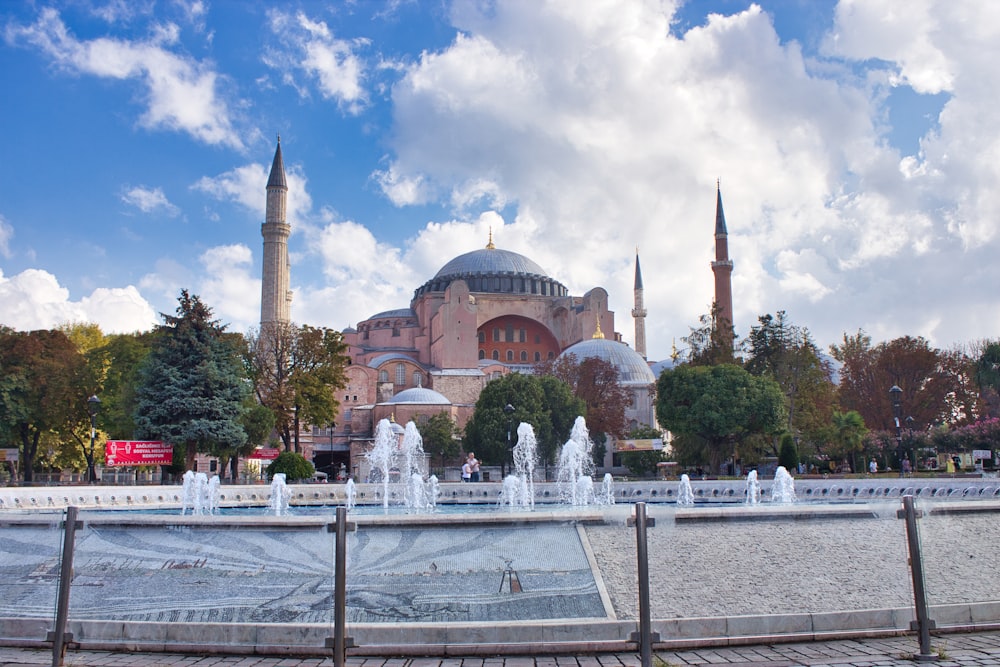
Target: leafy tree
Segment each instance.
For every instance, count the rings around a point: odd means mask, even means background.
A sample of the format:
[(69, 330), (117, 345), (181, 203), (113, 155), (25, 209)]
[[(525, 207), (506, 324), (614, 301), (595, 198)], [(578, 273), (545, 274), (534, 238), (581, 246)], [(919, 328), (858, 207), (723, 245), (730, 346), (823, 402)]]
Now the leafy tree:
[(759, 326), (752, 327), (745, 344), (747, 356), (744, 368), (752, 374), (770, 377), (781, 387), (788, 417), (786, 429), (814, 446), (821, 441), (824, 430), (829, 424), (829, 417), (836, 404), (836, 388), (833, 382), (830, 364), (821, 359), (807, 329), (791, 324), (787, 319), (784, 311), (779, 311), (776, 316), (768, 314), (758, 318)]
[(894, 428), (894, 414), (889, 389), (895, 385), (902, 389), (901, 404), (904, 416), (912, 416), (915, 424), (924, 430), (934, 424), (954, 422), (962, 417), (955, 414), (950, 398), (962, 391), (961, 376), (966, 370), (949, 363), (942, 351), (930, 347), (925, 339), (906, 336), (872, 346), (870, 336), (860, 331), (854, 336), (844, 335), (843, 344), (831, 346), (831, 354), (842, 363), (838, 396), (841, 409), (857, 411), (869, 427), (887, 429)]
[[(523, 422), (531, 424), (536, 433), (551, 431), (551, 419), (545, 404), (545, 397), (540, 380), (536, 376), (511, 373), (500, 378), (490, 381), (480, 394), (472, 417), (466, 425), (464, 441), (467, 449), (475, 452), (482, 462), (489, 465), (500, 465), (503, 475), (510, 460), (511, 452), (508, 445), (508, 433), (510, 446), (516, 444), (516, 428)], [(515, 409), (508, 415), (503, 409), (509, 404)]]
[(149, 353), (153, 336), (149, 333), (108, 335), (102, 346), (93, 352), (101, 358), (101, 364), (105, 369), (103, 386), (99, 396), (102, 401), (97, 423), (115, 439), (134, 440), (135, 427), (134, 416), (136, 408), (136, 388), (139, 381), (139, 368)]
[(536, 366), (536, 374), (554, 376), (568, 385), (574, 395), (585, 402), (587, 425), (591, 434), (601, 433), (618, 438), (624, 437), (628, 429), (626, 410), (632, 403), (632, 393), (620, 384), (620, 375), (618, 370), (611, 362), (595, 357), (587, 357), (581, 361), (573, 354), (567, 354), (553, 361), (544, 362)]
[(150, 353), (141, 365), (136, 391), (137, 407), (134, 417), (137, 436), (144, 439), (160, 439), (184, 448), (186, 469), (192, 469), (195, 456), (198, 452), (216, 454), (245, 445), (247, 437), (241, 422), (246, 386), (238, 351), (231, 339), (224, 336), (225, 327), (211, 318), (213, 312), (198, 297), (182, 290), (175, 316), (163, 315), (165, 324), (157, 326)]
[(984, 406), (985, 416), (995, 418), (1000, 417), (1000, 342), (994, 342), (987, 345), (977, 360), (975, 366), (975, 381), (978, 387)]
[(790, 433), (784, 433), (781, 438), (778, 460), (780, 465), (785, 467), (788, 471), (794, 471), (797, 467), (799, 463), (799, 456), (796, 445), (794, 436)]
[(713, 469), (719, 469), (723, 460), (733, 453), (738, 445), (752, 434), (774, 434), (783, 427), (786, 417), (783, 397), (777, 384), (768, 378), (754, 376), (738, 366), (723, 364), (714, 366), (698, 366), (684, 365), (663, 371), (658, 381), (656, 414), (660, 425), (675, 434), (695, 436), (703, 442), (708, 461)]
[[(642, 476), (648, 476), (657, 472), (657, 464), (664, 460), (663, 450), (646, 450), (642, 451), (623, 452), (619, 454), (622, 464), (627, 467), (632, 474)], [(632, 429), (628, 434), (628, 439), (661, 439), (664, 435), (655, 428), (643, 425)]]
[(830, 456), (831, 461), (847, 460), (851, 467), (852, 471), (856, 471), (855, 455), (863, 451), (864, 437), (867, 430), (862, 416), (855, 410), (844, 413), (835, 410), (832, 417), (832, 430), (830, 443), (825, 453)]
[(309, 424), (332, 425), (339, 406), (336, 392), (346, 384), (345, 367), (349, 362), (340, 332), (322, 327), (300, 326), (288, 323), (267, 323), (259, 331), (248, 334), (243, 354), (245, 366), (259, 402), (273, 411), (278, 431), (286, 450), (290, 451), (298, 446), (295, 434), (299, 421)]
[(539, 379), (544, 396), (544, 405), (549, 417), (547, 421), (543, 421), (535, 431), (539, 456), (547, 474), (548, 466), (556, 461), (556, 457), (560, 447), (569, 439), (576, 417), (587, 414), (587, 408), (584, 400), (574, 395), (571, 388), (567, 383), (552, 375), (542, 375)]
[(90, 420), (86, 401), (96, 390), (96, 379), (76, 346), (61, 330), (18, 332), (5, 328), (0, 331), (0, 437), (18, 443), (23, 463), (23, 478), (26, 483), (32, 482), (39, 442), (45, 437), (70, 430), (89, 429)]
[(246, 434), (246, 440), (242, 446), (232, 449), (226, 449), (219, 452), (220, 467), (223, 478), (228, 465), (232, 481), (236, 482), (238, 478), (238, 463), (240, 458), (248, 456), (258, 447), (267, 443), (274, 429), (274, 414), (268, 408), (257, 403), (255, 398), (251, 395), (247, 395), (244, 399), (242, 411), (240, 415), (240, 422)]
[(305, 459), (302, 455), (296, 452), (285, 451), (280, 453), (270, 464), (266, 469), (266, 473), (269, 480), (273, 480), (275, 474), (284, 473), (288, 482), (310, 479), (315, 472), (313, 464)]
[(432, 456), (440, 456), (441, 468), (445, 467), (446, 459), (458, 457), (461, 452), (461, 442), (456, 436), (457, 426), (448, 413), (443, 411), (424, 419), (417, 418), (416, 423), (423, 442), (423, 448), (426, 453)]
[(699, 328), (691, 328), (688, 336), (681, 339), (688, 344), (688, 364), (695, 366), (703, 366), (735, 363), (734, 353), (736, 337), (732, 324), (726, 319), (721, 317), (721, 311), (717, 302), (713, 302), (710, 312), (699, 317)]

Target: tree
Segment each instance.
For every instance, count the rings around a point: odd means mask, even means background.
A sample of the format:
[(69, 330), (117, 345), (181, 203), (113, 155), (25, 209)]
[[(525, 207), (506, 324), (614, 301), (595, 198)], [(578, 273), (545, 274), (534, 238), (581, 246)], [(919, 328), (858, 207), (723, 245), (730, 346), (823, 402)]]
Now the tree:
[(21, 452), (24, 482), (31, 483), (39, 444), (44, 437), (51, 437), (61, 431), (89, 429), (89, 414), (87, 410), (87, 399), (96, 390), (96, 380), (76, 346), (62, 331), (44, 331), (18, 332), (5, 328), (0, 331), (0, 435), (5, 439), (17, 442)]
[[(502, 475), (511, 461), (511, 448), (516, 442), (516, 429), (522, 421), (531, 424), (536, 433), (551, 430), (551, 419), (545, 407), (544, 394), (540, 380), (535, 376), (511, 373), (500, 378), (490, 381), (480, 394), (472, 417), (466, 425), (464, 441), (468, 451), (475, 451), (482, 462), (491, 465), (501, 465)], [(503, 409), (510, 404), (514, 409), (509, 415)]]
[(868, 427), (886, 429), (894, 428), (894, 414), (889, 389), (895, 385), (902, 389), (901, 405), (904, 417), (911, 416), (918, 427), (925, 430), (935, 424), (962, 421), (965, 417), (955, 414), (950, 398), (961, 392), (961, 375), (967, 371), (947, 362), (946, 355), (929, 345), (923, 338), (906, 336), (872, 346), (870, 337), (862, 331), (853, 336), (844, 335), (843, 344), (831, 346), (831, 354), (841, 363), (838, 396), (841, 409), (857, 411)]
[(139, 379), (139, 369), (151, 349), (152, 334), (148, 333), (110, 335), (106, 337), (102, 346), (93, 352), (101, 358), (101, 364), (105, 369), (103, 385), (100, 392), (101, 409), (97, 419), (100, 427), (114, 438), (128, 440), (134, 439), (135, 428), (134, 415), (136, 408), (136, 390)]
[(829, 424), (829, 416), (836, 405), (836, 387), (833, 382), (831, 365), (822, 359), (807, 329), (791, 324), (787, 319), (784, 311), (779, 311), (775, 317), (769, 314), (758, 317), (759, 325), (752, 327), (744, 346), (747, 357), (744, 367), (752, 374), (769, 377), (778, 383), (785, 397), (785, 405), (788, 417), (786, 429), (814, 448), (818, 447)]
[(457, 426), (448, 413), (442, 411), (426, 419), (417, 419), (416, 424), (422, 439), (424, 451), (431, 456), (439, 456), (442, 469), (448, 458), (455, 458), (461, 454), (461, 441), (455, 437)]
[(844, 413), (835, 410), (832, 417), (832, 431), (830, 445), (825, 453), (830, 456), (831, 462), (839, 460), (847, 460), (851, 467), (852, 471), (856, 471), (855, 455), (863, 450), (864, 438), (867, 430), (862, 416), (855, 410)]
[(544, 405), (549, 418), (541, 423), (535, 432), (539, 457), (547, 473), (549, 464), (555, 463), (559, 448), (569, 439), (576, 417), (587, 414), (587, 408), (584, 400), (574, 395), (571, 388), (567, 383), (552, 375), (544, 375), (539, 378), (544, 397)]
[(781, 438), (779, 453), (778, 457), (779, 465), (784, 466), (787, 470), (792, 471), (796, 470), (800, 460), (796, 445), (794, 436), (790, 433), (785, 433)]
[(332, 425), (339, 406), (335, 393), (346, 384), (345, 367), (349, 362), (340, 332), (323, 327), (299, 326), (288, 323), (267, 323), (259, 331), (248, 334), (243, 354), (244, 363), (259, 402), (271, 409), (275, 416), (275, 422), (285, 450), (290, 451), (298, 447), (296, 435), (300, 422), (317, 425)]
[(218, 453), (239, 447), (246, 442), (247, 436), (240, 422), (246, 386), (238, 350), (230, 338), (225, 337), (225, 327), (211, 318), (213, 312), (198, 297), (182, 290), (175, 316), (164, 315), (164, 324), (157, 326), (150, 353), (141, 366), (136, 390), (137, 406), (134, 418), (138, 437), (145, 439), (160, 439), (184, 448), (186, 468), (192, 470), (196, 453)]
[[(622, 462), (634, 475), (645, 476), (657, 473), (658, 463), (664, 460), (663, 451), (654, 449), (619, 453)], [(632, 429), (628, 434), (628, 439), (661, 439), (664, 435), (655, 428), (643, 425)]]
[(658, 381), (656, 413), (660, 425), (673, 433), (699, 438), (705, 444), (705, 453), (712, 468), (718, 470), (723, 460), (734, 453), (738, 445), (752, 434), (772, 434), (780, 431), (785, 422), (784, 400), (778, 385), (768, 378), (754, 376), (736, 365), (723, 364), (714, 366), (698, 366), (684, 365), (663, 371)]
[(995, 418), (1000, 417), (1000, 342), (994, 342), (987, 345), (977, 360), (975, 367), (975, 381), (979, 388), (980, 396), (984, 406), (984, 416)]
[(240, 422), (246, 434), (246, 440), (242, 446), (220, 452), (220, 468), (223, 477), (227, 464), (230, 469), (232, 481), (236, 482), (238, 478), (238, 464), (240, 457), (245, 457), (251, 454), (257, 447), (267, 443), (275, 425), (273, 412), (265, 406), (260, 405), (252, 395), (248, 395), (244, 398), (243, 409), (240, 416)]
[(280, 453), (267, 467), (266, 473), (269, 480), (273, 480), (274, 476), (279, 473), (285, 474), (287, 481), (292, 482), (292, 481), (309, 479), (314, 475), (315, 471), (313, 464), (305, 459), (300, 453), (286, 451)]
[(720, 317), (721, 311), (717, 302), (713, 302), (710, 313), (701, 315), (699, 319), (700, 326), (696, 328), (691, 328), (688, 336), (681, 339), (689, 345), (688, 356), (688, 364), (695, 366), (702, 366), (735, 363), (734, 354), (736, 336), (732, 324), (724, 318)]

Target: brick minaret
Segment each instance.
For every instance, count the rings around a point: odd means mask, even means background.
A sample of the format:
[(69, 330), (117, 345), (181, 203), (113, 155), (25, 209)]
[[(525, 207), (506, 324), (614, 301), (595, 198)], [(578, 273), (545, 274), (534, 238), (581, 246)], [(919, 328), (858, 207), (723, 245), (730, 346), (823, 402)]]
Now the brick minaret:
[(647, 312), (644, 307), (643, 296), (643, 286), (638, 251), (636, 248), (634, 291), (634, 306), (631, 312), (634, 319), (635, 339), (635, 351), (645, 359), (647, 358), (646, 345), (645, 323), (644, 323)]
[(715, 240), (716, 258), (711, 264), (715, 279), (715, 304), (718, 309), (718, 327), (722, 330), (722, 320), (726, 322), (731, 330), (734, 324), (731, 279), (733, 268), (733, 262), (729, 259), (728, 248), (728, 237), (721, 195), (721, 185), (717, 183), (717, 206), (715, 232)]
[(261, 231), (264, 240), (263, 251), (261, 313), (261, 324), (281, 322), (287, 324), (290, 320), (290, 308), (292, 297), (290, 286), (290, 266), (287, 243), (291, 230), (286, 218), (287, 187), (279, 137), (266, 189), (266, 215)]

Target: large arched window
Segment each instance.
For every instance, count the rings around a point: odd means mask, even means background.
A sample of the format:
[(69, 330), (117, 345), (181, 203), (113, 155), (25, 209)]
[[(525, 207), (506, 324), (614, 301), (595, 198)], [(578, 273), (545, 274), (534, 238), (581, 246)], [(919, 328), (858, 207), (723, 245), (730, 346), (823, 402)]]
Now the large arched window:
[(492, 353), (492, 359), (495, 360), (499, 360), (500, 356), (498, 350), (493, 350)]
[(401, 386), (405, 385), (406, 377), (406, 367), (404, 363), (401, 362), (396, 365), (395, 380), (395, 384)]
[(383, 369), (379, 371), (379, 382), (388, 382), (389, 380), (389, 376), (388, 371)]

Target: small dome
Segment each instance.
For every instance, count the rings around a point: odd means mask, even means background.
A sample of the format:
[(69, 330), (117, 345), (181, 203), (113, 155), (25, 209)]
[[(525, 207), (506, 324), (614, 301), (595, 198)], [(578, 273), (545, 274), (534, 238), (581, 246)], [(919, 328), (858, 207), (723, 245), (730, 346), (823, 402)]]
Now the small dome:
[(656, 378), (646, 362), (637, 352), (630, 347), (622, 343), (602, 338), (593, 338), (576, 343), (565, 350), (560, 354), (560, 358), (573, 354), (579, 362), (589, 358), (598, 358), (610, 363), (618, 370), (620, 383), (625, 386), (644, 385), (656, 383)]
[(451, 401), (441, 394), (431, 389), (420, 387), (416, 387), (401, 391), (389, 399), (386, 403), (397, 404), (445, 405), (450, 405)]

